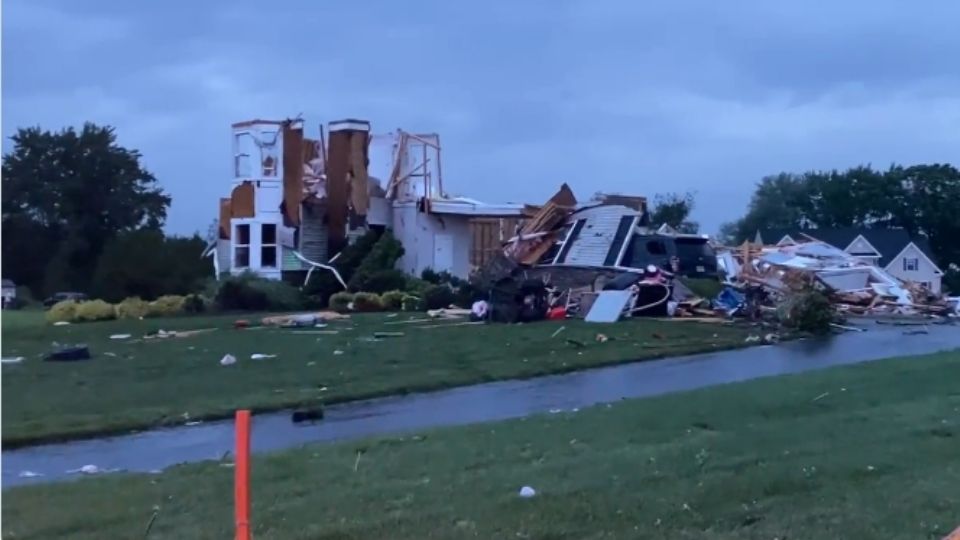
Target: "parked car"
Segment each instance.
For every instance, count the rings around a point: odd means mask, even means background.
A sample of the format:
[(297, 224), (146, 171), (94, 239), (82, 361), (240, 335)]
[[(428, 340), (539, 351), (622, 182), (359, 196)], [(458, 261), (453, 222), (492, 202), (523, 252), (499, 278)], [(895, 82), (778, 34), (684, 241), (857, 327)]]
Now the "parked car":
[(638, 268), (644, 268), (651, 263), (667, 270), (671, 269), (671, 258), (676, 257), (679, 262), (679, 272), (681, 276), (698, 278), (703, 277), (716, 278), (718, 274), (716, 255), (713, 249), (705, 238), (694, 235), (638, 235), (633, 237), (623, 260), (623, 266)]
[(70, 300), (77, 302), (88, 300), (89, 298), (86, 294), (77, 292), (59, 292), (46, 299), (43, 302), (44, 307), (48, 309), (59, 302)]

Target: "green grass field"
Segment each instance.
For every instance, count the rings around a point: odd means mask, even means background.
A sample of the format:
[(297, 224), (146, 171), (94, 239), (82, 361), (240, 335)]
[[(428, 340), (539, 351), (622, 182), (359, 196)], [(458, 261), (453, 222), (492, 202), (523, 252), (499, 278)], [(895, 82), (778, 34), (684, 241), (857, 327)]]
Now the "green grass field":
[[(589, 325), (581, 321), (547, 322), (524, 325), (487, 325), (424, 329), (412, 324), (390, 324), (410, 318), (408, 313), (389, 318), (384, 314), (357, 315), (344, 322), (332, 322), (325, 330), (337, 330), (337, 334), (298, 333), (278, 328), (239, 330), (231, 328), (236, 315), (87, 323), (56, 327), (45, 324), (41, 312), (4, 312), (2, 316), (2, 356), (25, 356), (23, 363), (3, 366), (2, 438), (5, 447), (204, 419), (229, 417), (237, 407), (263, 411), (308, 404), (328, 403), (497, 380), (556, 373), (621, 362), (742, 346), (749, 329), (722, 325), (631, 320), (610, 325)], [(90, 345), (93, 359), (74, 363), (54, 363), (41, 360), (53, 342)], [(184, 338), (118, 341), (108, 339), (111, 334), (132, 334), (135, 339), (150, 331), (199, 329), (218, 328), (212, 332)], [(404, 336), (371, 341), (374, 331), (404, 332)], [(239, 360), (234, 366), (222, 367), (219, 360), (228, 352)], [(276, 354), (276, 359), (250, 360), (253, 353)], [(594, 339), (601, 332), (612, 339), (601, 344)], [(585, 345), (581, 348), (567, 342), (568, 338)]]
[[(960, 434), (960, 351), (756, 381), (521, 420), (429, 431), (419, 435), (315, 446), (254, 459), (252, 484), (254, 536), (257, 540), (477, 538), (573, 539), (628, 538), (699, 539), (940, 539), (960, 523), (960, 461), (957, 447)], [(57, 485), (20, 488), (4, 491), (3, 520), (5, 538), (48, 539), (140, 538), (155, 510), (158, 514), (147, 539), (220, 539), (232, 536), (232, 470), (217, 462), (178, 467), (160, 475), (99, 477)], [(539, 491), (531, 500), (517, 497), (523, 484)]]

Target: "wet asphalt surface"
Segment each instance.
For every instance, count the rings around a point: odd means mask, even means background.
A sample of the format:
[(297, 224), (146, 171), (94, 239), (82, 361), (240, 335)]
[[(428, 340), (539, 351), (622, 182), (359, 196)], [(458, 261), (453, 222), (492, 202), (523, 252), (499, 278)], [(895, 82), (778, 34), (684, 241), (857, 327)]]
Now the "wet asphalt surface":
[[(523, 380), (496, 382), (441, 391), (342, 404), (327, 408), (325, 419), (314, 424), (292, 424), (289, 412), (259, 415), (253, 420), (253, 452), (260, 453), (298, 447), (308, 443), (339, 441), (378, 435), (399, 434), (436, 427), (462, 425), (521, 417), (533, 414), (575, 409), (630, 398), (639, 398), (729, 383), (908, 355), (922, 354), (960, 348), (960, 327), (953, 325), (933, 325), (924, 327), (928, 334), (906, 335), (917, 328), (867, 324), (868, 332), (851, 332), (830, 338), (805, 340), (753, 348), (664, 359)], [(220, 421), (106, 438), (30, 447), (2, 452), (2, 488), (81, 477), (75, 470), (94, 464), (98, 469), (137, 472), (158, 472), (175, 464), (219, 459), (233, 448), (233, 421)]]

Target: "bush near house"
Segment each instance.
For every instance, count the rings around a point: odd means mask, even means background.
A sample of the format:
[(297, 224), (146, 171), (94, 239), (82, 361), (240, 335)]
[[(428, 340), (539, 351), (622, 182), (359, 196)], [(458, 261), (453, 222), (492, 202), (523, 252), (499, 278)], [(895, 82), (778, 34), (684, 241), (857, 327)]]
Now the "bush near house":
[(401, 290), (394, 290), (383, 293), (381, 296), (381, 301), (384, 309), (389, 310), (400, 310), (403, 306), (403, 301), (407, 294)]
[(423, 311), (426, 309), (426, 305), (423, 299), (417, 296), (411, 295), (407, 295), (403, 297), (402, 304), (402, 310), (406, 312), (414, 312)]
[(360, 291), (370, 292), (380, 294), (393, 290), (403, 289), (407, 284), (407, 276), (403, 271), (395, 269), (387, 269), (374, 272), (364, 279), (359, 286)]
[(114, 306), (102, 300), (83, 301), (77, 305), (75, 313), (75, 321), (80, 322), (91, 322), (96, 321), (111, 320), (116, 318), (116, 312)]
[(379, 295), (375, 293), (363, 292), (355, 293), (353, 300), (353, 307), (355, 311), (362, 312), (374, 312), (383, 310), (383, 304)]
[(346, 291), (341, 291), (332, 295), (329, 300), (329, 308), (335, 311), (342, 312), (350, 311), (350, 306), (354, 300), (354, 294)]
[(45, 317), (47, 321), (51, 323), (58, 322), (73, 322), (76, 318), (77, 309), (79, 304), (76, 300), (64, 300), (53, 305), (46, 313)]
[(258, 311), (276, 310), (281, 311), (302, 309), (305, 305), (304, 297), (297, 288), (287, 283), (280, 281), (265, 279), (249, 272), (238, 276), (229, 277), (221, 282), (216, 292), (215, 301), (218, 308), (223, 310)]
[(448, 307), (455, 302), (456, 296), (450, 286), (446, 285), (432, 285), (425, 290), (423, 298), (426, 309), (439, 309)]
[(146, 317), (149, 309), (149, 303), (138, 297), (130, 297), (125, 299), (115, 306), (116, 316), (120, 319), (138, 319)]
[(168, 317), (178, 315), (184, 312), (185, 297), (176, 295), (166, 295), (158, 298), (148, 304), (147, 317)]
[[(401, 242), (393, 236), (392, 232), (386, 231), (379, 237), (348, 280), (349, 288), (354, 291), (362, 290), (380, 293), (398, 287), (401, 276), (405, 281), (405, 275), (394, 267), (405, 252)], [(397, 280), (385, 284), (386, 288), (375, 290), (369, 287), (380, 285), (384, 278)]]

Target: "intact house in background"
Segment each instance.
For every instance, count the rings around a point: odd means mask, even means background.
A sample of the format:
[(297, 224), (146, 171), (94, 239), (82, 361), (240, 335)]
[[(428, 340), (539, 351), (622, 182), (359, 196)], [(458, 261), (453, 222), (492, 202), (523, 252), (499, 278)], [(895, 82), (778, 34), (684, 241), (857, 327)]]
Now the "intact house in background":
[(935, 294), (940, 294), (943, 271), (935, 264), (926, 236), (912, 236), (902, 229), (841, 228), (843, 229), (770, 229), (758, 230), (754, 241), (760, 244), (782, 246), (814, 240), (823, 242), (883, 269), (890, 274), (902, 280), (922, 284)]
[(450, 196), (445, 192), (441, 174), (440, 139), (438, 134), (414, 134), (399, 129), (385, 134), (374, 134), (368, 121), (350, 119), (330, 122), (315, 140), (305, 136), (302, 120), (251, 120), (232, 125), (233, 167), (231, 195), (220, 200), (216, 235), (205, 254), (214, 257), (216, 274), (237, 274), (249, 271), (270, 279), (304, 280), (316, 268), (324, 268), (354, 238), (376, 228), (392, 230), (406, 251), (398, 266), (405, 272), (416, 275), (428, 268), (466, 278), (479, 257), (472, 244), (477, 232), (474, 222), (487, 223), (487, 230), (501, 218), (518, 219), (525, 215), (523, 204), (490, 205), (468, 198)]

